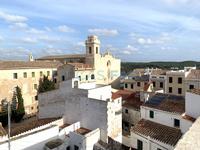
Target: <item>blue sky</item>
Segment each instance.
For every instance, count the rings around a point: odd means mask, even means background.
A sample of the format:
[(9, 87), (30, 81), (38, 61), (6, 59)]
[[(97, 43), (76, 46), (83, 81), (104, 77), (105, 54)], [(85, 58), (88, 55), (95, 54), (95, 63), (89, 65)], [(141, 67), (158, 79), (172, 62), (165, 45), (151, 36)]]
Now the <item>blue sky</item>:
[(200, 0), (110, 0), (70, 0), (36, 0), (32, 1), (26, 0), (0, 0), (0, 60), (22, 59), (24, 60), (28, 58), (28, 54), (32, 53), (35, 58), (47, 55), (62, 54), (85, 53), (84, 42), (88, 35), (93, 34), (98, 35), (101, 41), (101, 52), (108, 50), (112, 52), (114, 56), (121, 58), (124, 61), (165, 61), (196, 60), (200, 61)]

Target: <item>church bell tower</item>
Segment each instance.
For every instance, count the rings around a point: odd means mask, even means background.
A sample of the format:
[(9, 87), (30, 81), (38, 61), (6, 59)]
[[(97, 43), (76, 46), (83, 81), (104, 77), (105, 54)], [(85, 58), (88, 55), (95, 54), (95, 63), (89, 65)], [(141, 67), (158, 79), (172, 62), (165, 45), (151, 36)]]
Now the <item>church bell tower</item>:
[(86, 41), (85, 40), (86, 50), (86, 63), (89, 64), (90, 64), (95, 67), (95, 62), (98, 57), (99, 55), (100, 57), (100, 42), (97, 36), (93, 35), (90, 36), (89, 35)]

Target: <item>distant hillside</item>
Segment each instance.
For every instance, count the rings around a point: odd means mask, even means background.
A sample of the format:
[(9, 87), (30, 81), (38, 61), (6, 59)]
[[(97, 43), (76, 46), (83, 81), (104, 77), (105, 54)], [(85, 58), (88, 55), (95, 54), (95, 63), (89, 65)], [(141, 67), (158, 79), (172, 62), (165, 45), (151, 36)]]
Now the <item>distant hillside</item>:
[(169, 69), (174, 68), (183, 69), (184, 67), (191, 66), (197, 66), (195, 67), (200, 68), (200, 62), (192, 61), (185, 61), (181, 62), (122, 62), (121, 65), (121, 70), (123, 73), (127, 73), (133, 70), (133, 69), (140, 68), (148, 68), (146, 67), (153, 68)]

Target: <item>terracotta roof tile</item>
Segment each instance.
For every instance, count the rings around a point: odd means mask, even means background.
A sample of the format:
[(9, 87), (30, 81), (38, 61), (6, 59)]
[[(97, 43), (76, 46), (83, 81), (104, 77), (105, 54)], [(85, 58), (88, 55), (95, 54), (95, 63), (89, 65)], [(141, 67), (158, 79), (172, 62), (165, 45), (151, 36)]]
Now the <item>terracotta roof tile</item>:
[(46, 119), (37, 119), (30, 122), (21, 123), (15, 127), (12, 127), (11, 125), (11, 136), (14, 136), (27, 131), (38, 127), (49, 123), (54, 121), (60, 118), (48, 118)]
[(186, 79), (191, 80), (192, 80), (195, 79), (193, 80), (200, 79), (200, 70), (191, 70), (191, 71), (186, 78)]
[(112, 93), (112, 99), (116, 99), (117, 98), (122, 97), (122, 100), (127, 98), (131, 93), (134, 93), (132, 91), (124, 90), (120, 90), (114, 93)]
[(88, 69), (86, 68), (92, 69), (93, 68), (92, 65), (83, 63), (66, 63), (73, 66), (78, 69)]
[(19, 69), (28, 69), (32, 68), (30, 69), (41, 68), (56, 68), (62, 65), (62, 63), (58, 62), (38, 61), (0, 61), (0, 70), (4, 70)]
[(191, 89), (193, 90), (188, 90), (188, 92), (195, 94), (200, 95), (200, 89)]
[(125, 99), (124, 98), (123, 106), (125, 107), (129, 107), (139, 110), (141, 105), (144, 103), (141, 101), (140, 100), (140, 93), (138, 92), (134, 92), (130, 95)]
[(84, 54), (70, 54), (68, 55), (56, 55), (46, 56), (36, 59), (39, 60), (49, 60), (60, 59), (73, 58), (84, 58), (87, 56)]
[(175, 146), (179, 139), (181, 138), (182, 134), (180, 129), (175, 128), (167, 126), (153, 122), (148, 120), (142, 119), (137, 123), (135, 127), (132, 128), (132, 130), (134, 133), (143, 135), (147, 137), (149, 136), (151, 138), (170, 145)]
[(183, 119), (188, 120), (192, 122), (195, 122), (196, 120), (197, 119), (192, 117), (188, 115), (186, 115), (185, 112), (182, 116)]

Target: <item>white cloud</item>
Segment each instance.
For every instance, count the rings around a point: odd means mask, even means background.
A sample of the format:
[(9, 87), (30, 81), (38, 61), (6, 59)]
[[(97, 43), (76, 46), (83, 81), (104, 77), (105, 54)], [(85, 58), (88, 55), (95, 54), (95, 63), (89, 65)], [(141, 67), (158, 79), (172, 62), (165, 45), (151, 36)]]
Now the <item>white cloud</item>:
[(38, 37), (38, 40), (40, 40), (44, 42), (50, 43), (54, 43), (64, 41), (64, 40), (58, 37), (53, 37), (45, 35), (46, 36), (42, 36)]
[(126, 54), (127, 55), (132, 54), (138, 52), (138, 49), (131, 45), (127, 45), (122, 52), (122, 54)]
[(62, 25), (57, 27), (58, 31), (63, 32), (67, 32), (65, 33), (70, 32), (74, 32), (74, 29), (71, 28), (65, 25)]
[(78, 41), (77, 46), (85, 47), (85, 43), (83, 42), (79, 42)]
[(45, 30), (49, 32), (52, 31), (51, 28), (47, 27), (45, 27)]
[(37, 40), (33, 38), (27, 37), (23, 38), (20, 40), (25, 43), (28, 43), (33, 44), (37, 42)]
[(44, 30), (40, 30), (35, 28), (29, 28), (27, 31), (27, 33), (34, 34), (41, 34), (45, 32)]
[(12, 23), (20, 22), (24, 22), (28, 20), (28, 18), (23, 16), (16, 15), (5, 13), (1, 11), (0, 12), (0, 18), (8, 22), (14, 22)]
[(11, 29), (18, 30), (24, 30), (28, 28), (28, 25), (26, 23), (20, 22), (16, 22), (18, 23), (15, 23), (9, 26)]
[(105, 29), (96, 28), (92, 29), (89, 29), (88, 32), (94, 34), (101, 36), (115, 36), (119, 34), (117, 30), (113, 29)]
[(146, 44), (146, 39), (142, 38), (140, 38), (136, 41), (140, 44)]

